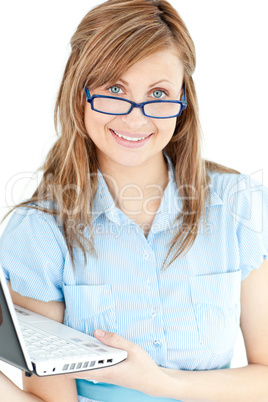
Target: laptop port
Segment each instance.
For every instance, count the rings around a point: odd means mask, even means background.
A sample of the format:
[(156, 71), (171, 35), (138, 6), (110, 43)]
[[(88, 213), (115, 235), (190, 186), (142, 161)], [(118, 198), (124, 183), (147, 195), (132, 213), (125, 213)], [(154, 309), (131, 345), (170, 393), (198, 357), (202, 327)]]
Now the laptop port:
[(98, 363), (101, 364), (102, 363), (103, 365), (104, 361), (105, 360), (99, 360)]
[(113, 361), (113, 359), (107, 359), (107, 363), (112, 363)]

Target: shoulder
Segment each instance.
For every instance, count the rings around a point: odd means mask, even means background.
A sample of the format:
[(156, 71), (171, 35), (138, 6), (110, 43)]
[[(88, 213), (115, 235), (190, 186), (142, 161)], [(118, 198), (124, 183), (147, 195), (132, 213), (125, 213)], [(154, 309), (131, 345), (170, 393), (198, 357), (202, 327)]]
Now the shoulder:
[(241, 179), (241, 174), (225, 173), (219, 172), (217, 171), (207, 170), (208, 175), (210, 179), (210, 183), (209, 185), (212, 191), (213, 191), (223, 200), (225, 200), (227, 196), (227, 192), (231, 189), (233, 185)]
[(208, 174), (210, 178), (210, 185), (211, 191), (217, 194), (217, 195), (226, 205), (238, 208), (242, 207), (253, 201), (252, 197), (255, 198), (254, 204), (258, 203), (258, 198), (262, 200), (268, 205), (268, 187), (262, 184), (262, 177), (257, 177), (249, 175), (242, 173), (238, 174), (230, 173), (224, 173), (208, 170)]
[(15, 243), (28, 245), (31, 243), (37, 245), (45, 242), (49, 244), (57, 243), (57, 244), (65, 255), (66, 251), (66, 246), (63, 234), (62, 233), (61, 227), (55, 216), (45, 211), (46, 210), (55, 210), (53, 202), (39, 202), (38, 204), (30, 203), (26, 206), (16, 208), (12, 213), (1, 236), (0, 249), (10, 243), (15, 244)]
[(12, 212), (7, 222), (5, 231), (7, 232), (11, 231), (15, 229), (20, 225), (24, 223), (29, 224), (33, 222), (46, 221), (50, 226), (54, 226), (60, 228), (60, 227), (56, 220), (55, 216), (49, 213), (49, 211), (55, 210), (53, 202), (47, 202), (43, 201), (43, 202), (34, 203), (30, 203), (23, 206), (16, 207)]

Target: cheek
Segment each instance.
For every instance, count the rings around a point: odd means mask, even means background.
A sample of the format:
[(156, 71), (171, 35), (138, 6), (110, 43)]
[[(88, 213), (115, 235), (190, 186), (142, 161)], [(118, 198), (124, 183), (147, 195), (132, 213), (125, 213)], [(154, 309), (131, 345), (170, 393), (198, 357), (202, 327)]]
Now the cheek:
[(163, 136), (167, 139), (167, 138), (171, 138), (173, 136), (176, 126), (176, 118), (171, 118), (173, 119), (164, 119), (158, 123), (158, 131), (162, 133)]
[(86, 130), (88, 134), (92, 139), (96, 136), (97, 132), (103, 131), (104, 132), (106, 126), (109, 122), (109, 116), (107, 115), (96, 112), (91, 109), (90, 104), (88, 108), (88, 106), (85, 107), (84, 121)]

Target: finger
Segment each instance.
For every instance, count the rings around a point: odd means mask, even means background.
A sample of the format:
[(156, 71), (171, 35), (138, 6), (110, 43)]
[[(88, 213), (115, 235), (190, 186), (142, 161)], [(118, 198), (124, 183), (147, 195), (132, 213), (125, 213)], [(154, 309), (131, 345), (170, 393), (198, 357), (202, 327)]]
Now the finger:
[(98, 329), (94, 331), (94, 336), (103, 343), (110, 346), (126, 350), (129, 350), (135, 347), (135, 343), (132, 342), (126, 339), (115, 333), (109, 332)]

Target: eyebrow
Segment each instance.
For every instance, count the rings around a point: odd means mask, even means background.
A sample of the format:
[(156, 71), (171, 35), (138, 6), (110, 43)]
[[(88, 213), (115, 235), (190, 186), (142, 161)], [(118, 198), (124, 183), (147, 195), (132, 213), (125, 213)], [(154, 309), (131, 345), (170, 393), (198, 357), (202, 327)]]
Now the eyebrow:
[[(176, 86), (176, 85), (168, 80), (164, 79), (159, 81), (158, 81), (150, 86), (151, 87), (152, 87), (162, 82), (167, 82), (174, 86), (175, 88)], [(129, 83), (123, 79), (121, 78), (118, 80), (122, 82), (127, 86), (129, 86)]]

